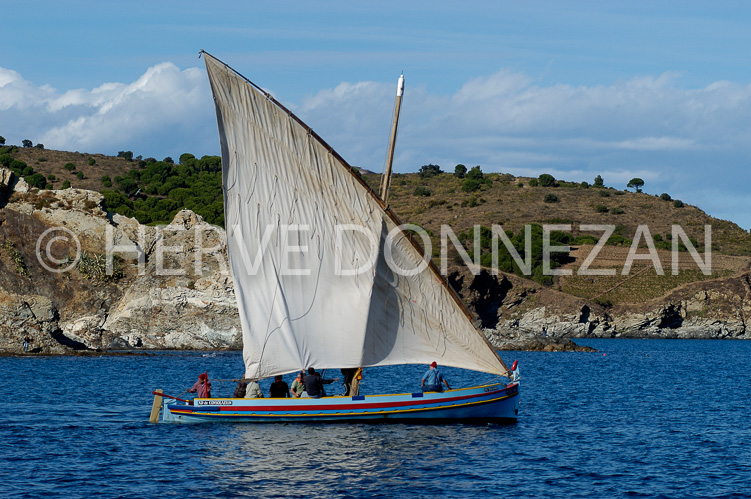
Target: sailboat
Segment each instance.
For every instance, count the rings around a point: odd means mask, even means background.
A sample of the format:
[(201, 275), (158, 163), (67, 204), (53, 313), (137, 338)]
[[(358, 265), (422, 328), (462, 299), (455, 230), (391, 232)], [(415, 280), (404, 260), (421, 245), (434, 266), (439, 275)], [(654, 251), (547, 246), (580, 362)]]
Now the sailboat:
[[(386, 203), (388, 173), (380, 196), (364, 182), (357, 172), (316, 133), (266, 91), (208, 53), (202, 51), (214, 97), (221, 145), (226, 234), (230, 264), (243, 333), (244, 380), (255, 380), (296, 372), (314, 365), (318, 370), (412, 364), (437, 364), (495, 375), (490, 382), (477, 386), (425, 393), (363, 394), (317, 398), (279, 398), (275, 399), (201, 398), (186, 401), (157, 392), (152, 410), (152, 422), (163, 412), (162, 421), (304, 422), (387, 421), (410, 422), (516, 422), (519, 405), (519, 382), (483, 334), (473, 324), (473, 316)], [(389, 156), (393, 158), (396, 112)], [(398, 102), (403, 88), (400, 80)]]

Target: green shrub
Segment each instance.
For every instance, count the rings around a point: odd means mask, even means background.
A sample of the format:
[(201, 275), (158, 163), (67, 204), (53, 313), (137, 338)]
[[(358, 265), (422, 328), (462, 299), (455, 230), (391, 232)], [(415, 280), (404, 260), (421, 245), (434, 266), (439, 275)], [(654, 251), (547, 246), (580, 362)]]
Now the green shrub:
[(579, 235), (570, 242), (575, 245), (590, 244), (595, 245), (600, 240), (596, 237), (588, 234)]
[(594, 298), (593, 302), (603, 307), (604, 308), (610, 308), (614, 305), (613, 304), (609, 299), (600, 298)]
[(91, 166), (95, 165), (96, 163), (96, 162), (95, 158), (91, 157), (89, 157), (88, 160), (88, 165)]
[(675, 208), (682, 208), (684, 205), (684, 203), (680, 200), (677, 199), (673, 201), (673, 204)]
[(552, 193), (548, 193), (544, 198), (544, 202), (547, 203), (555, 203), (559, 202), (559, 197)]
[(71, 187), (71, 184), (69, 180), (64, 180), (62, 185), (62, 189), (67, 189)]
[(455, 168), (454, 175), (458, 178), (464, 178), (467, 172), (467, 168), (465, 165), (461, 164), (457, 164)]
[(421, 178), (428, 178), (439, 175), (442, 172), (439, 165), (427, 164), (429, 165), (424, 165), (420, 167), (418, 173)]
[(603, 197), (610, 197), (610, 193), (606, 190), (600, 190), (599, 193), (600, 196)]
[(84, 175), (83, 172), (80, 171), (76, 173), (76, 177), (79, 179), (84, 179)]
[(594, 206), (594, 208), (595, 212), (600, 213), (607, 213), (609, 210), (607, 206), (600, 204), (598, 204)]
[(660, 196), (661, 199), (665, 201), (670, 201), (672, 200), (671, 196), (667, 193), (662, 193)]
[(44, 175), (40, 173), (34, 173), (33, 175), (25, 177), (26, 180), (30, 186), (35, 187), (40, 189), (44, 189), (47, 183), (46, 179)]
[(482, 171), (480, 166), (478, 165), (477, 165), (473, 167), (467, 172), (466, 177), (472, 179), (481, 180), (484, 178), (484, 174)]
[(429, 188), (428, 188), (424, 186), (418, 186), (413, 190), (413, 195), (418, 196), (424, 196), (426, 197), (431, 195), (432, 193)]
[(615, 207), (610, 210), (611, 213), (616, 215), (623, 214), (625, 213), (624, 209), (620, 207)]
[(108, 275), (106, 266), (107, 258), (105, 254), (97, 255), (90, 255), (84, 250), (80, 256), (79, 260), (77, 264), (77, 269), (86, 279), (98, 281), (102, 282), (118, 280), (124, 276), (120, 259), (116, 254), (113, 259), (112, 272)]
[(619, 234), (614, 234), (607, 240), (606, 244), (614, 246), (630, 246), (631, 240)]
[(537, 179), (531, 178), (528, 183), (531, 187), (535, 187), (539, 185), (539, 183)]
[(464, 180), (462, 184), (462, 191), (467, 192), (473, 192), (479, 190), (482, 184), (481, 181), (467, 176)]
[(594, 186), (597, 187), (604, 187), (604, 181), (601, 175), (597, 175), (594, 180)]
[(538, 177), (538, 179), (539, 185), (545, 187), (552, 187), (556, 186), (556, 180), (552, 175), (546, 173), (542, 174)]
[(583, 181), (580, 183), (580, 187), (586, 189), (590, 187), (590, 186), (587, 181)]
[(64, 169), (69, 171), (72, 172), (76, 170), (76, 166), (72, 163), (68, 162), (69, 163), (65, 163), (63, 166)]

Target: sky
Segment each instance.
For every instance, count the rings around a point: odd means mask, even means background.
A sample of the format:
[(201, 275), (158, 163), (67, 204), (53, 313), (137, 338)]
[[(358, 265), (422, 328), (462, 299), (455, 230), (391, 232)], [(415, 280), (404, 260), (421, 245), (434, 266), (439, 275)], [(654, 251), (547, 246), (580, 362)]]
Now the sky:
[(607, 185), (623, 189), (631, 178), (642, 177), (647, 194), (667, 194), (751, 230), (751, 196), (747, 195), (751, 149), (751, 4), (744, 2), (646, 1), (613, 2), (507, 1), (252, 2), (245, 0), (215, 1), (3, 0), (0, 36), (0, 134), (12, 145), (27, 139), (51, 149), (110, 154), (128, 150), (144, 157), (220, 154), (213, 103), (200, 51), (204, 49), (271, 93), (312, 128), (351, 164), (381, 173), (385, 163), (397, 79), (402, 72), (406, 82), (394, 163), (395, 172), (414, 172), (430, 162), (452, 173), (456, 164), (480, 165), (484, 171), (535, 177), (546, 172), (561, 180), (591, 182), (600, 174)]

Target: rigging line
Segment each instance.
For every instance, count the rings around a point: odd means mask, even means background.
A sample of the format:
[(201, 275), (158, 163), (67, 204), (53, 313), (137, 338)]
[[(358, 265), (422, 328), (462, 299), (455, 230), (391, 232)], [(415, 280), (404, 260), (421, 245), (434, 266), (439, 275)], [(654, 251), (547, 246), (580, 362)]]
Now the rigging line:
[[(286, 316), (278, 326), (271, 330), (269, 330), (272, 314), (269, 315), (269, 319), (267, 323), (267, 330), (258, 364), (262, 364), (261, 363), (266, 346), (272, 335), (282, 327), (287, 321), (291, 322), (299, 320), (305, 317), (311, 311), (316, 300), (317, 295), (320, 282), (320, 278), (322, 269), (322, 265), (319, 265), (313, 296), (310, 302), (309, 308), (302, 314), (294, 319)], [(272, 259), (272, 262), (277, 280), (277, 286), (275, 289), (271, 309), (273, 311), (278, 291), (281, 287), (275, 262)]]
[[(271, 259), (274, 270), (277, 277), (277, 285), (274, 291), (274, 295), (272, 299), (272, 303), (270, 309), (269, 317), (267, 323), (267, 332), (261, 351), (258, 362), (259, 367), (261, 365), (267, 344), (271, 334), (269, 331), (270, 324), (272, 319), (274, 308), (278, 291), (281, 285), (278, 279), (278, 274), (275, 263), (273, 259)], [(283, 320), (282, 324), (285, 322)]]

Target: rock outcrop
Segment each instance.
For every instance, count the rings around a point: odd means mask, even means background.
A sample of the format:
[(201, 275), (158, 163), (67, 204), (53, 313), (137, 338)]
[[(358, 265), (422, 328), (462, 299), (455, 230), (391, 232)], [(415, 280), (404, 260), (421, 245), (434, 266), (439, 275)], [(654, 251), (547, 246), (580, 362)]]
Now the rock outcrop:
[(540, 286), (512, 276), (494, 276), (484, 271), (476, 276), (467, 273), (452, 276), (454, 281), (462, 284), (462, 293), (483, 323), (482, 316), (490, 311), (481, 307), (486, 299), (476, 300), (476, 289), (503, 289), (491, 311), (496, 314), (497, 322), (489, 336), (495, 339), (495, 344), (500, 345), (506, 340), (525, 338), (531, 335), (539, 338), (656, 338), (713, 339), (751, 339), (751, 332), (747, 327), (747, 318), (751, 316), (751, 274), (745, 273), (739, 276), (695, 283), (689, 288), (681, 288), (664, 297), (640, 304), (605, 307)]
[[(0, 352), (19, 353), (26, 337), (31, 352), (50, 354), (67, 353), (75, 350), (164, 349), (233, 349), (241, 347), (241, 328), (231, 281), (228, 272), (224, 230), (206, 223), (195, 213), (185, 210), (177, 214), (169, 226), (160, 228), (141, 225), (134, 219), (106, 213), (102, 208), (103, 197), (97, 192), (74, 189), (55, 191), (26, 190), (15, 189), (0, 213)], [(7, 183), (17, 188), (20, 182)]]

